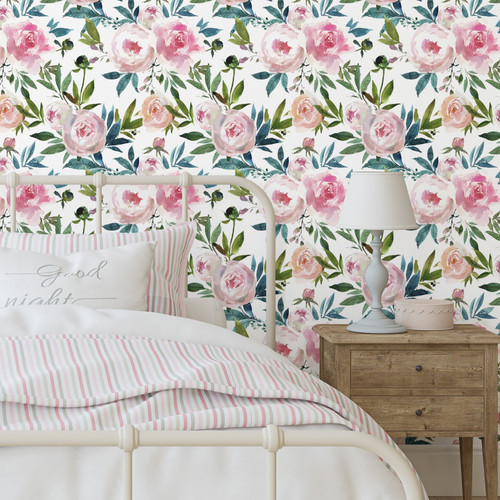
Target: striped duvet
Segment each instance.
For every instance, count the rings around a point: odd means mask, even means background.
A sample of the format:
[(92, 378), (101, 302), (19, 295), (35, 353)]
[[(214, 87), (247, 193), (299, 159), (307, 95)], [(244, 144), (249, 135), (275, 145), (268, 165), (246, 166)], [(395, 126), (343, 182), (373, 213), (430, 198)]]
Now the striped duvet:
[(113, 429), (129, 423), (146, 430), (173, 430), (239, 428), (263, 426), (272, 423), (283, 425), (327, 423), (340, 423), (351, 429), (364, 431), (390, 442), (386, 434), (362, 409), (330, 386), (276, 358), (223, 346), (188, 343), (165, 339), (116, 336), (106, 337), (91, 335), (38, 335), (0, 338), (0, 430), (102, 430)]

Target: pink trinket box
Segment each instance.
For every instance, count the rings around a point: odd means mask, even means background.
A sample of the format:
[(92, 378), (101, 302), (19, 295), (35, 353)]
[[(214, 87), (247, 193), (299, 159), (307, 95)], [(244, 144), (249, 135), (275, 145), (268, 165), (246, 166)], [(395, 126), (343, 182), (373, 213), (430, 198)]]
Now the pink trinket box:
[(416, 330), (444, 330), (453, 329), (453, 314), (454, 306), (453, 302), (447, 300), (425, 299), (405, 299), (395, 303), (395, 319), (397, 323), (409, 329)]

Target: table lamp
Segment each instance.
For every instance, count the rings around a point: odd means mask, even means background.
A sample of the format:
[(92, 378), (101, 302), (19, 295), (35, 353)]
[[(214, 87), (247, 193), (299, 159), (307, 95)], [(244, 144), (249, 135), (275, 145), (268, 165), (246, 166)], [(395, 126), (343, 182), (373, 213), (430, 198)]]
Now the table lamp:
[(372, 296), (371, 310), (364, 318), (348, 326), (347, 330), (360, 333), (370, 333), (381, 334), (406, 332), (405, 328), (386, 316), (382, 310), (381, 296), (388, 281), (388, 273), (381, 259), (382, 234), (384, 230), (412, 229), (418, 228), (402, 172), (393, 172), (365, 170), (352, 172), (345, 199), (341, 212), (338, 224), (340, 228), (368, 230), (372, 233), (372, 244), (373, 252), (369, 266), (365, 269), (364, 278)]

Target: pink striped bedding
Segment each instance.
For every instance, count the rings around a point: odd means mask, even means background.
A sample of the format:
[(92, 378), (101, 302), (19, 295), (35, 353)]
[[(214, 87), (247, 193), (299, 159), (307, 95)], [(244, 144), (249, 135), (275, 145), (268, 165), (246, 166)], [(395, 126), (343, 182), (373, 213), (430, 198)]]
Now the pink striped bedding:
[(388, 436), (362, 409), (333, 388), (279, 360), (232, 348), (149, 338), (110, 337), (59, 335), (38, 335), (34, 337), (0, 337), (0, 430), (98, 430), (113, 429), (130, 422), (141, 429), (160, 430), (210, 429), (265, 426), (270, 423), (281, 425), (340, 423), (351, 429), (368, 432), (390, 442)]

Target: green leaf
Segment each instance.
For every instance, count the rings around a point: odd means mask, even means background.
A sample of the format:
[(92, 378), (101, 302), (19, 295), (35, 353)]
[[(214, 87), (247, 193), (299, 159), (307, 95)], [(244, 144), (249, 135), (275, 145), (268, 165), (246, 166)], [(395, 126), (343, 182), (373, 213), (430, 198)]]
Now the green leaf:
[(235, 17), (235, 25), (236, 31), (241, 38), (242, 38), (245, 43), (250, 43), (249, 33), (248, 32), (246, 27), (242, 21), (239, 18)]
[(488, 283), (490, 284), (485, 284), (480, 286), (479, 288), (483, 289), (489, 292), (496, 292), (500, 291), (500, 283)]
[(243, 93), (244, 89), (244, 82), (243, 80), (237, 84), (233, 91), (231, 99), (233, 103), (236, 103), (239, 99)]
[(388, 101), (393, 92), (394, 88), (394, 83), (395, 82), (391, 81), (385, 87), (382, 93), (381, 98), (381, 103), (384, 103)]
[(93, 21), (88, 18), (86, 18), (85, 22), (87, 31), (90, 36), (94, 40), (98, 43), (100, 43), (100, 36), (96, 26)]
[(499, 132), (491, 131), (493, 132), (483, 133), (485, 134), (480, 134), (480, 137), (492, 141), (496, 141), (500, 139), (500, 132)]
[(38, 140), (45, 141), (47, 141), (55, 138), (54, 134), (50, 133), (52, 132), (43, 131), (41, 132), (36, 133), (29, 135), (32, 137)]
[(340, 305), (345, 306), (355, 305), (363, 303), (365, 300), (364, 296), (361, 293), (360, 295), (356, 295), (349, 297), (340, 303)]
[(188, 291), (191, 292), (197, 292), (203, 290), (204, 290), (204, 286), (202, 284), (198, 283), (189, 283), (188, 286)]
[(388, 252), (392, 245), (394, 240), (394, 232), (391, 231), (384, 239), (381, 249), (382, 256)]
[(354, 289), (354, 287), (352, 284), (345, 282), (343, 283), (335, 284), (330, 286), (330, 288), (340, 292), (347, 292)]
[(95, 86), (94, 81), (91, 81), (85, 88), (82, 94), (82, 103), (84, 103), (88, 102), (94, 91)]
[(241, 247), (244, 241), (244, 232), (241, 232), (234, 240), (232, 246), (231, 253), (233, 254), (238, 252), (238, 251)]
[(349, 146), (340, 152), (340, 154), (355, 154), (364, 151), (365, 149), (364, 145), (361, 143), (357, 143), (359, 144), (354, 144), (350, 146)]
[(500, 297), (499, 297), (495, 299), (491, 302), (490, 301), (490, 305), (495, 306), (499, 306), (500, 304)]
[(204, 154), (209, 153), (215, 151), (215, 146), (212, 144), (206, 144), (196, 148), (191, 151), (191, 154)]
[(65, 151), (65, 147), (64, 144), (60, 143), (59, 144), (55, 144), (48, 147), (42, 151), (40, 153), (46, 155), (59, 153)]
[(399, 40), (399, 35), (395, 26), (391, 20), (386, 17), (385, 18), (385, 28), (387, 32), (388, 35), (397, 43), (399, 43), (400, 39)]
[(234, 331), (240, 335), (244, 337), (249, 337), (247, 332), (245, 328), (242, 323), (237, 320), (235, 320), (235, 326)]
[(190, 141), (196, 141), (203, 138), (204, 136), (204, 134), (200, 132), (196, 131), (191, 132), (182, 134), (180, 136)]

